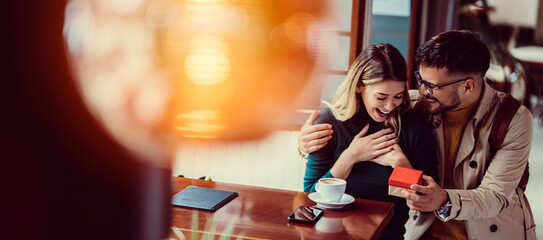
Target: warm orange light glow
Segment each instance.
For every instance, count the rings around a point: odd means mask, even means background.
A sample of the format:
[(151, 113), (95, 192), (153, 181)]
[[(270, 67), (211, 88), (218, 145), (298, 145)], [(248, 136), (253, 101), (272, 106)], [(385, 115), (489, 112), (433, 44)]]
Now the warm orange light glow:
[[(71, 0), (67, 8), (65, 37), (81, 83), (83, 94), (99, 117), (117, 138), (138, 150), (145, 146), (152, 146), (147, 141), (154, 136), (166, 136), (168, 132), (187, 138), (249, 139), (263, 137), (277, 128), (286, 113), (295, 112), (292, 105), (309, 80), (316, 60), (316, 42), (321, 39), (314, 30), (326, 16), (324, 0), (122, 0), (111, 3), (105, 0)], [(138, 140), (137, 146), (131, 142)]]
[(215, 110), (198, 110), (200, 111), (196, 111), (187, 113), (178, 114), (177, 116), (178, 118), (182, 118), (193, 121), (213, 121), (218, 119), (219, 115), (217, 111)]
[(145, 17), (148, 25), (158, 28), (166, 27), (172, 24), (179, 16), (179, 10), (178, 3), (173, 0), (155, 0), (150, 2), (146, 10)]
[(306, 43), (307, 39), (306, 40), (307, 35), (306, 34), (309, 26), (315, 23), (316, 19), (310, 14), (306, 12), (297, 12), (288, 17), (288, 18), (284, 24), (284, 30), (286, 35), (289, 39), (300, 47), (304, 47)]
[(220, 115), (218, 111), (212, 110), (200, 110), (192, 112), (180, 114), (177, 117), (178, 120), (186, 124), (176, 126), (176, 130), (181, 132), (184, 137), (195, 138), (205, 138), (209, 139), (216, 138), (218, 134), (217, 133), (226, 130), (227, 126), (216, 123), (220, 120)]
[[(179, 115), (175, 122), (175, 129), (184, 137), (191, 137), (244, 138), (261, 137), (275, 127), (284, 112), (293, 111), (290, 104), (299, 93), (308, 79), (315, 61), (308, 52), (309, 45), (308, 30), (316, 24), (323, 2), (313, 1), (308, 5), (308, 1), (292, 0), (261, 0), (257, 2), (250, 0), (180, 0), (180, 16), (165, 33), (162, 43), (166, 69), (170, 69), (170, 73), (179, 84), (176, 102)], [(214, 119), (195, 118), (193, 113), (202, 114), (211, 108), (217, 114)]]
[(208, 48), (199, 48), (192, 51), (187, 57), (185, 64), (186, 73), (192, 83), (196, 84), (209, 85), (216, 84), (223, 81), (228, 77), (230, 70), (230, 61), (225, 52), (220, 49), (206, 47)]
[(184, 4), (184, 8), (186, 12), (185, 19), (194, 23), (205, 24), (198, 26), (204, 28), (210, 27), (210, 24), (220, 24), (221, 20), (227, 20), (224, 16), (228, 16), (229, 10), (228, 1), (224, 0), (187, 0)]

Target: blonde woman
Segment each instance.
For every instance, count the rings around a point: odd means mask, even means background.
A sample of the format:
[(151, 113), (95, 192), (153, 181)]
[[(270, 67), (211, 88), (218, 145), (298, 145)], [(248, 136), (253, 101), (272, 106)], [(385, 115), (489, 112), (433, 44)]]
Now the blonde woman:
[(346, 193), (357, 198), (391, 202), (395, 204), (394, 215), (382, 233), (380, 239), (402, 239), (405, 232), (404, 225), (408, 217), (408, 209), (405, 199), (388, 195), (388, 179), (394, 167), (399, 166), (422, 170), (426, 176), (437, 176), (437, 163), (433, 137), (431, 132), (425, 121), (414, 111), (409, 110), (409, 99), (407, 89), (406, 63), (399, 51), (390, 44), (376, 44), (365, 49), (352, 65), (345, 80), (339, 87), (333, 103), (326, 103), (327, 108), (321, 110), (315, 124), (329, 123), (334, 130), (328, 143), (321, 149), (308, 155), (304, 180), (304, 191), (314, 192), (316, 182), (321, 178), (333, 177), (347, 180)]

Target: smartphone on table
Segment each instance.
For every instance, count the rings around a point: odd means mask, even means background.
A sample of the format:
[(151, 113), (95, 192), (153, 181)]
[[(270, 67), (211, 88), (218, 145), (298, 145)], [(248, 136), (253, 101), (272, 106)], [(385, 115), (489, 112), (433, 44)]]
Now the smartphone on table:
[(315, 207), (300, 206), (287, 218), (289, 221), (294, 222), (309, 224), (313, 224), (318, 221), (319, 218), (323, 215), (324, 211), (323, 209)]

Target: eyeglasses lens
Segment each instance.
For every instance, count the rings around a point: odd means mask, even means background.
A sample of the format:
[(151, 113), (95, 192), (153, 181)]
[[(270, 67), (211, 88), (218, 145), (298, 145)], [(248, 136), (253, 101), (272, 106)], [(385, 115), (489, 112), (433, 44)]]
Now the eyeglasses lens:
[(420, 75), (417, 70), (417, 72), (415, 72), (415, 74), (416, 78), (420, 85), (424, 85), (425, 88), (428, 93), (428, 94), (432, 95), (433, 93), (432, 87), (428, 84), (429, 83), (423, 80), (422, 79)]

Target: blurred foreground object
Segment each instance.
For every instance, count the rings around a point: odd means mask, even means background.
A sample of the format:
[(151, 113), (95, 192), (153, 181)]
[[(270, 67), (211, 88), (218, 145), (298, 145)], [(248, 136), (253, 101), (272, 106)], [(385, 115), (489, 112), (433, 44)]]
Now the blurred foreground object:
[(169, 158), (167, 153), (139, 155), (127, 150), (108, 134), (87, 108), (71, 74), (67, 59), (62, 33), (66, 1), (43, 1), (21, 0), (2, 4), (0, 28), (4, 37), (0, 41), (2, 52), (2, 63), (0, 67), (0, 78), (2, 82), (0, 100), (0, 158), (2, 162), (2, 181), (3, 193), (0, 201), (5, 208), (2, 215), (5, 220), (0, 228), (0, 240), (50, 239), (120, 239), (153, 240), (166, 238), (169, 229), (171, 205), (171, 170), (161, 165)]
[(263, 137), (271, 131), (277, 129), (287, 113), (294, 113), (293, 102), (300, 93), (310, 77), (319, 52), (319, 24), (326, 16), (324, 1), (290, 0), (166, 0), (111, 1), (71, 0), (66, 9), (66, 20), (64, 34), (77, 79), (86, 101), (92, 111), (115, 137), (135, 151), (154, 152), (164, 147), (155, 139), (172, 136), (185, 138), (228, 139), (247, 139)]

